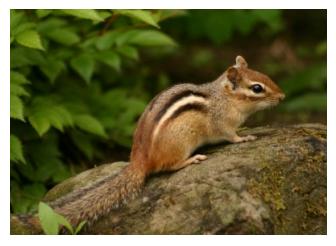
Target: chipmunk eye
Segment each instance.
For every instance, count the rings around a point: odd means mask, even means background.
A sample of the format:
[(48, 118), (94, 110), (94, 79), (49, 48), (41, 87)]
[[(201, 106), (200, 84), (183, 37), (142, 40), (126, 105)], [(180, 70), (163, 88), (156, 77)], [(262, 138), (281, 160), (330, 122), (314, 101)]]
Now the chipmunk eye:
[(262, 86), (259, 84), (255, 84), (251, 86), (250, 89), (255, 93), (260, 93), (264, 90)]

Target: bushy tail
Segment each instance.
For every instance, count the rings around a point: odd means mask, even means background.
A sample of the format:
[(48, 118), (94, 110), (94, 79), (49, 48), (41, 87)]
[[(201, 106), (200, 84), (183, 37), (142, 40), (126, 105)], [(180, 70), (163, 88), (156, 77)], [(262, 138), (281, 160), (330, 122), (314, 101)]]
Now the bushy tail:
[[(90, 186), (72, 192), (57, 200), (49, 204), (57, 212), (63, 215), (74, 225), (76, 225), (82, 221), (86, 221), (89, 224), (109, 212), (112, 208), (117, 208), (129, 200), (137, 195), (142, 188), (147, 174), (141, 168), (137, 168), (132, 164), (128, 164), (118, 175), (105, 178)], [(37, 215), (11, 215), (11, 234), (39, 234), (43, 232)]]
[(11, 213), (10, 220), (10, 233), (15, 235), (40, 234), (42, 233), (42, 229), (39, 220), (37, 216), (32, 214), (22, 215), (12, 215)]
[(60, 199), (50, 204), (57, 212), (63, 215), (74, 225), (76, 225), (82, 221), (87, 221), (87, 223), (93, 222), (101, 216), (109, 213), (112, 208), (117, 208), (130, 199), (136, 196), (142, 188), (147, 174), (144, 171), (132, 164), (129, 164), (116, 176), (106, 178), (86, 188), (81, 189), (71, 193)]

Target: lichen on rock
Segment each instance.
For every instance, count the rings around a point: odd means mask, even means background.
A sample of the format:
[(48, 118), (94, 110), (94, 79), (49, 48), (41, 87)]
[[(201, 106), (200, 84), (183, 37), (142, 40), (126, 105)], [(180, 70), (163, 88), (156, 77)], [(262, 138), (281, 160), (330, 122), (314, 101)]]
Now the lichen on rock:
[[(214, 146), (208, 146), (197, 151), (208, 155), (208, 159), (197, 165), (192, 165), (173, 173), (162, 173), (149, 177), (142, 193), (136, 198), (120, 209), (112, 211), (87, 228), (82, 232), (88, 234), (326, 234), (326, 126), (318, 124), (305, 124), (282, 127), (260, 127), (242, 131), (240, 135), (253, 134), (258, 137), (257, 141), (235, 144), (224, 143)], [(48, 193), (44, 200), (49, 202), (59, 198), (84, 186), (88, 186), (109, 175), (116, 175), (127, 163), (120, 163), (114, 164), (107, 164), (87, 171), (59, 184)], [(20, 231), (12, 229), (12, 234)]]

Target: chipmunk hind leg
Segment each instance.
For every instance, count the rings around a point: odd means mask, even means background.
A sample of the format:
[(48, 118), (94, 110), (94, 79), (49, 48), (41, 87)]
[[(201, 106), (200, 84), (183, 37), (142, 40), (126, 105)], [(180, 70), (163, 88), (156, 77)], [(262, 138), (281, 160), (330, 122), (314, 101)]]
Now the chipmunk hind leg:
[(189, 165), (194, 164), (198, 164), (202, 161), (207, 159), (207, 156), (205, 155), (197, 154), (183, 161), (177, 163), (171, 166), (170, 165), (170, 170), (178, 170), (183, 168)]
[(197, 116), (191, 117), (191, 113), (180, 116), (177, 120), (176, 118), (171, 124), (167, 124), (164, 129), (160, 133), (160, 137), (155, 143), (154, 151), (156, 159), (156, 163), (162, 162), (161, 170), (174, 171), (186, 167), (187, 165), (199, 163), (207, 158), (205, 155), (199, 155), (190, 156), (196, 148), (203, 144), (203, 140), (205, 137), (201, 134), (207, 134), (203, 130), (207, 128), (202, 121), (197, 119), (192, 121), (188, 119), (182, 119), (188, 116), (194, 120)]

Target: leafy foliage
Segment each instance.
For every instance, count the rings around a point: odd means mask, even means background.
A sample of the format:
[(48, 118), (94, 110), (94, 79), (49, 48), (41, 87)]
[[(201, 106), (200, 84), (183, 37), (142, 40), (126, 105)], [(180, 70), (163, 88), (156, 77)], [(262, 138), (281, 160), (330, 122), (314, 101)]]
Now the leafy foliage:
[[(11, 95), (10, 99), (11, 125), (11, 200), (13, 213), (26, 212), (36, 208), (37, 203), (49, 187), (70, 176), (74, 169), (69, 165), (73, 161), (87, 159), (100, 158), (102, 152), (99, 148), (99, 143), (109, 139), (112, 145), (118, 144), (129, 147), (136, 119), (144, 109), (148, 97), (143, 87), (133, 91), (127, 90), (128, 85), (119, 78), (130, 68), (136, 66), (140, 58), (139, 50), (143, 46), (147, 48), (156, 47), (176, 47), (174, 40), (159, 30), (160, 19), (155, 12), (143, 10), (126, 10), (114, 11), (81, 9), (83, 10), (11, 10)], [(49, 228), (46, 232), (53, 234), (57, 231), (55, 224), (48, 224), (51, 220), (46, 217), (45, 226)], [(43, 211), (49, 210), (42, 206)]]
[(60, 226), (64, 226), (68, 231), (69, 233), (74, 234), (78, 234), (85, 224), (86, 222), (84, 221), (80, 222), (76, 228), (73, 228), (69, 221), (66, 219), (61, 215), (57, 213), (50, 207), (46, 204), (42, 202), (39, 203), (38, 212), (38, 216), (43, 230), (45, 234), (50, 235), (55, 235), (59, 234), (60, 228)]
[(266, 35), (278, 32), (283, 28), (283, 20), (281, 17), (281, 11), (277, 10), (236, 10), (223, 12), (223, 10), (194, 10), (190, 16), (184, 20), (184, 24), (185, 28), (183, 28), (183, 34), (192, 39), (206, 38), (216, 45), (219, 45), (232, 39), (235, 34), (238, 33), (244, 36), (249, 34), (256, 29), (257, 26), (261, 24), (266, 28), (263, 30)]

